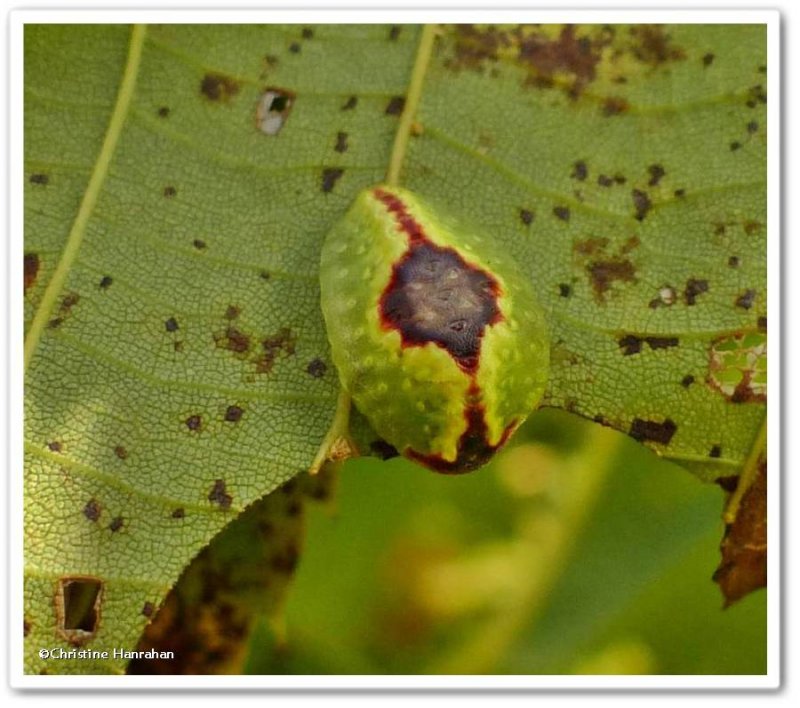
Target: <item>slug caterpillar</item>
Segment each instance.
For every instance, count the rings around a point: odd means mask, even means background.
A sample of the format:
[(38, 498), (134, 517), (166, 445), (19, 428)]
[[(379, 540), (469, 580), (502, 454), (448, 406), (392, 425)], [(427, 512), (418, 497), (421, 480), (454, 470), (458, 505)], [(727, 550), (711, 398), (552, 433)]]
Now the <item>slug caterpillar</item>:
[(545, 318), (529, 281), (489, 238), (439, 210), (409, 190), (381, 185), (362, 191), (344, 216), (327, 235), (321, 254), (321, 300), (329, 341), (342, 385), (378, 434), (409, 458), (436, 471), (453, 474), (471, 471), (485, 464), (538, 404), (545, 389), (549, 363), (549, 340)]

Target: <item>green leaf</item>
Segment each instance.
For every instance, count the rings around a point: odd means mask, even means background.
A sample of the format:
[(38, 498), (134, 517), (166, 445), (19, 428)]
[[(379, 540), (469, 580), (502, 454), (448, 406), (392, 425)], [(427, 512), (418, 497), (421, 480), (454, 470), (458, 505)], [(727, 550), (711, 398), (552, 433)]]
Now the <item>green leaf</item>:
[(137, 648), (146, 657), (134, 659), (129, 665), (126, 672), (140, 674), (201, 674), (240, 673), (255, 620), (265, 617), (277, 639), (283, 634), (281, 613), (287, 590), (301, 555), (306, 507), (309, 501), (327, 499), (331, 493), (334, 481), (327, 467), (324, 473), (314, 476), (300, 475), (250, 506), (213, 539), (190, 563), (143, 634)]
[[(398, 117), (385, 111), (393, 96), (403, 93), (415, 53), (414, 30), (395, 43), (385, 27), (315, 27), (313, 39), (303, 38), (300, 27), (168, 26), (134, 30), (125, 27), (28, 26), (26, 33), (26, 264), (38, 258), (38, 273), (28, 270), (26, 301), (26, 672), (120, 671), (126, 662), (41, 661), (36, 654), (41, 646), (71, 646), (59, 628), (53, 600), (65, 578), (86, 575), (102, 585), (102, 610), (88, 638), (94, 647), (133, 647), (146, 622), (145, 602), (157, 606), (189, 560), (246, 506), (309, 465), (334, 413), (337, 389), (318, 301), (317, 262), (322, 237), (356, 190), (382, 179)], [(297, 97), (281, 133), (267, 136), (255, 127), (257, 106), (265, 85), (289, 88)], [(336, 152), (340, 131), (350, 135), (347, 153)], [(380, 53), (382, 70), (373, 73), (371, 58)], [(335, 181), (331, 169), (347, 171)]]
[(432, 475), (402, 459), (382, 464), (364, 458), (346, 463), (341, 470), (335, 515), (312, 509), (308, 519), (307, 547), (286, 607), (288, 643), (280, 653), (270, 652), (268, 637), (254, 636), (251, 646), (250, 672), (297, 674), (566, 674), (570, 673), (721, 674), (757, 674), (766, 672), (766, 592), (756, 592), (723, 611), (721, 593), (709, 577), (718, 558), (721, 494), (715, 485), (702, 484), (677, 466), (660, 459), (621, 435), (556, 410), (537, 411), (520, 430), (517, 445), (502, 450), (485, 470), (455, 479)]
[[(26, 672), (120, 671), (125, 662), (41, 661), (36, 653), (41, 646), (133, 647), (147, 620), (141, 608), (158, 604), (191, 558), (245, 507), (310, 465), (335, 413), (337, 385), (318, 303), (317, 263), (322, 238), (359, 190), (384, 179), (417, 51), (420, 28), (371, 26), (121, 26), (29, 25), (25, 34)], [(660, 28), (447, 29), (426, 72), (422, 97), (400, 182), (487, 228), (530, 274), (551, 319), (554, 343), (550, 403), (623, 429), (708, 479), (739, 472), (764, 416), (759, 384), (764, 341), (751, 346), (746, 337), (765, 328), (765, 29), (761, 26), (684, 26)], [(56, 610), (75, 595), (70, 588), (98, 589), (99, 612), (73, 627), (73, 613)], [(732, 340), (742, 357), (723, 355)]]
[(766, 28), (762, 25), (487, 28), (459, 27), (444, 38), (428, 74), (418, 118), (423, 133), (411, 143), (402, 182), (421, 193), (436, 195), (481, 223), (525, 266), (550, 314), (554, 344), (548, 402), (622, 430), (708, 479), (737, 473), (747, 457), (765, 413), (763, 397), (744, 389), (738, 402), (708, 378), (716, 342), (766, 328)]

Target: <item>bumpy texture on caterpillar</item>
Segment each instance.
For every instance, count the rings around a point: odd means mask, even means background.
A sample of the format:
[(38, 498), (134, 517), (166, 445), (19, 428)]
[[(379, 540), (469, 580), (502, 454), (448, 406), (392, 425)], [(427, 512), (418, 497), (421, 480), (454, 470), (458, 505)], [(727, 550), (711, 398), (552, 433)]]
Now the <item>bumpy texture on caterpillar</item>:
[(454, 474), (471, 471), (485, 464), (540, 402), (546, 384), (549, 364), (549, 339), (545, 318), (529, 281), (487, 236), (443, 213), (409, 190), (381, 185), (363, 191), (325, 239), (321, 259), (321, 301), (332, 354), (342, 385), (379, 435), (407, 457), (438, 472)]

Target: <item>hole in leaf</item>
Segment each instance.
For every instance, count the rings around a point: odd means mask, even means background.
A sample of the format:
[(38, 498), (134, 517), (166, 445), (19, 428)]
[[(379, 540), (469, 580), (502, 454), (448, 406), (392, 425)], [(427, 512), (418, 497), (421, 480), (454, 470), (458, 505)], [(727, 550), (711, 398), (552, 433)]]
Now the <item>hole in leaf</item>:
[(295, 94), (287, 90), (273, 87), (267, 87), (258, 103), (256, 120), (258, 129), (267, 135), (277, 135), (284, 125), (291, 111), (295, 98)]
[(67, 576), (59, 579), (56, 595), (57, 626), (60, 634), (71, 644), (82, 644), (92, 639), (98, 629), (100, 621), (100, 611), (102, 600), (103, 583), (99, 579), (89, 576)]

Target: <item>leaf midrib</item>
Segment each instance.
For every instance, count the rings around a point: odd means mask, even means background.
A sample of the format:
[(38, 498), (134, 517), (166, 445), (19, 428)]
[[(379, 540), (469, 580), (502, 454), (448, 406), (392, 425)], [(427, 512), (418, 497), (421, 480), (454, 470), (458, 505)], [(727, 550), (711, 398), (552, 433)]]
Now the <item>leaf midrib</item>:
[(69, 234), (59, 262), (44, 293), (25, 340), (24, 349), (24, 369), (27, 370), (68, 275), (80, 249), (90, 217), (93, 213), (129, 112), (141, 63), (146, 27), (142, 25), (133, 25), (128, 54), (116, 101), (101, 148), (94, 165), (90, 179)]

